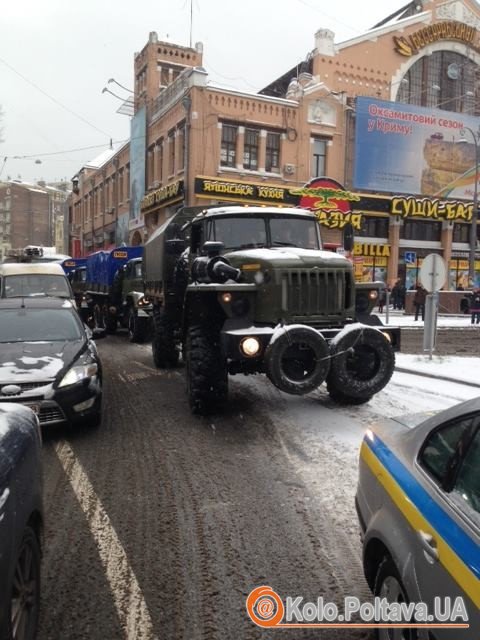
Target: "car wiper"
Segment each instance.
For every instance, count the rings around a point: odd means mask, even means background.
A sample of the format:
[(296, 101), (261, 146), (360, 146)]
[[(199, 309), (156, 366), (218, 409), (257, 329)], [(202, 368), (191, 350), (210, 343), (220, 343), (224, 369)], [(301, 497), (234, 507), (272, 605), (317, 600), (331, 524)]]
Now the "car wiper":
[(299, 248), (299, 247), (297, 244), (289, 242), (275, 241), (274, 240), (272, 244), (278, 246), (287, 246)]

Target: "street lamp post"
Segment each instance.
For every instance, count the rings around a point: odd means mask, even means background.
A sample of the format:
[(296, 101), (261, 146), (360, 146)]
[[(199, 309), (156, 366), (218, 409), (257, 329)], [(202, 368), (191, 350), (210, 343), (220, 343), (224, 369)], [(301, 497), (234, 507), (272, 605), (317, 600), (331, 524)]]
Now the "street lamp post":
[(475, 148), (475, 165), (473, 207), (470, 231), (469, 269), (469, 283), (473, 288), (475, 285), (475, 258), (477, 243), (477, 229), (478, 207), (478, 191), (479, 169), (479, 145), (477, 136), (473, 130), (468, 127), (464, 127), (460, 135), (459, 143), (466, 143), (467, 141), (464, 135), (464, 131), (469, 131), (473, 139)]

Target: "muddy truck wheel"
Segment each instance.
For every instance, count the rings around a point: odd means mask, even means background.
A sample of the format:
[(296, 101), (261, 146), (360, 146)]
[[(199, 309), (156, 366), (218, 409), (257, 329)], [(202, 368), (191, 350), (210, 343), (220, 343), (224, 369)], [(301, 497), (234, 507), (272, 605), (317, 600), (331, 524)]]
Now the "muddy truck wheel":
[(130, 342), (137, 343), (142, 343), (145, 341), (147, 330), (147, 318), (139, 318), (136, 311), (133, 307), (130, 307), (128, 317), (128, 328), (129, 338)]
[(186, 370), (187, 392), (191, 410), (193, 414), (203, 415), (225, 404), (228, 394), (228, 375), (226, 363), (221, 351), (220, 336), (218, 329), (204, 325), (193, 325), (188, 328), (186, 347)]
[(156, 307), (153, 311), (153, 328), (152, 351), (153, 359), (157, 368), (165, 368), (174, 367), (178, 364), (179, 356), (175, 341), (174, 328), (174, 322), (167, 310)]
[(368, 401), (374, 395), (384, 388), (389, 381), (393, 373), (395, 365), (395, 357), (394, 352), (388, 340), (379, 330), (365, 326), (344, 329), (330, 345), (331, 359), (331, 366), (327, 381), (327, 389), (332, 399), (340, 404), (350, 404), (357, 405)]

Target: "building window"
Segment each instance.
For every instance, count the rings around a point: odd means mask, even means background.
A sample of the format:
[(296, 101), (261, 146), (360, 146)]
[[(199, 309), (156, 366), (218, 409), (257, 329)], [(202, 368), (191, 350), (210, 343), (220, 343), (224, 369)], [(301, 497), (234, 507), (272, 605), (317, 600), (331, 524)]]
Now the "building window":
[(168, 174), (173, 176), (175, 169), (175, 131), (170, 131), (168, 135)]
[(404, 224), (401, 228), (401, 238), (404, 239), (416, 241), (434, 241), (439, 242), (441, 239), (441, 223), (437, 222), (427, 222), (412, 220), (405, 220)]
[(250, 170), (258, 170), (258, 157), (259, 135), (259, 131), (255, 129), (245, 129), (244, 149), (243, 160), (243, 168)]
[(168, 86), (169, 82), (169, 68), (167, 67), (163, 67), (161, 68), (160, 77), (160, 87), (164, 87)]
[(280, 169), (280, 134), (278, 133), (267, 132), (266, 143), (266, 163), (265, 168), (267, 172), (274, 172), (278, 173)]
[(221, 166), (236, 167), (236, 152), (237, 130), (237, 126), (222, 124), (221, 151)]
[(178, 170), (183, 171), (185, 167), (185, 144), (186, 140), (185, 135), (185, 125), (182, 125), (178, 130), (178, 151), (179, 155), (178, 162)]
[(388, 238), (388, 233), (389, 223), (388, 218), (370, 216), (362, 215), (362, 224), (361, 229), (356, 233), (360, 237)]
[(454, 224), (453, 233), (453, 242), (460, 243), (469, 243), (470, 233), (470, 225), (464, 224)]
[(313, 143), (311, 171), (311, 178), (326, 176), (326, 163), (327, 143), (328, 142), (324, 139), (313, 138)]
[(162, 139), (157, 142), (157, 155), (158, 153), (157, 162), (157, 178), (160, 184), (162, 184), (163, 178), (163, 168), (164, 156), (163, 152), (164, 148), (164, 140)]

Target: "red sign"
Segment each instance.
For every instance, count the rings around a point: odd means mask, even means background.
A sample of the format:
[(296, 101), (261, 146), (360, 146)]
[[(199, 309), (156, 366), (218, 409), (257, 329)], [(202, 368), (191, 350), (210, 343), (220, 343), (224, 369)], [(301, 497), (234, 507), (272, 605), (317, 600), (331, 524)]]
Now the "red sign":
[(359, 230), (361, 226), (361, 214), (352, 214), (351, 201), (360, 201), (360, 197), (344, 189), (342, 185), (333, 179), (325, 177), (313, 179), (303, 187), (291, 189), (290, 193), (300, 196), (299, 206), (307, 208), (315, 212), (320, 223), (331, 228), (337, 228), (342, 229), (349, 221), (355, 229)]

